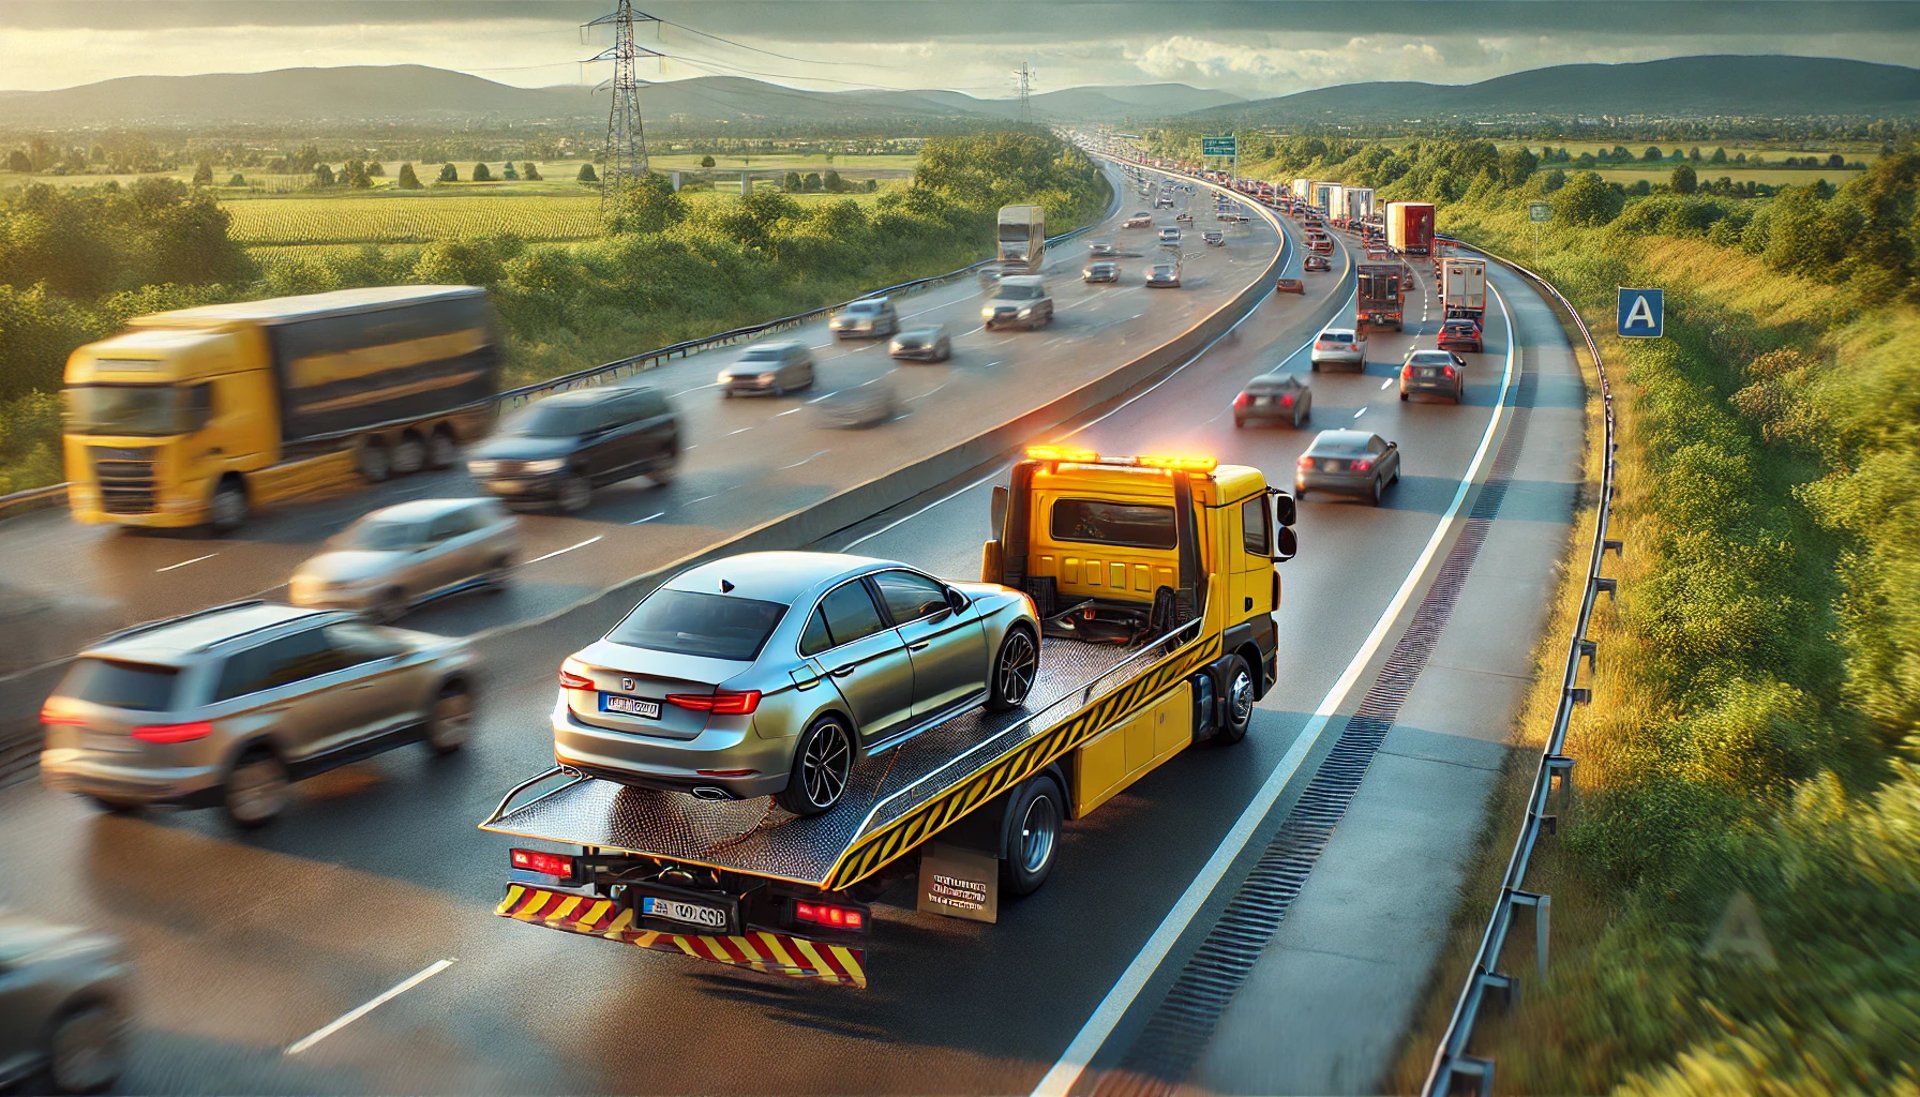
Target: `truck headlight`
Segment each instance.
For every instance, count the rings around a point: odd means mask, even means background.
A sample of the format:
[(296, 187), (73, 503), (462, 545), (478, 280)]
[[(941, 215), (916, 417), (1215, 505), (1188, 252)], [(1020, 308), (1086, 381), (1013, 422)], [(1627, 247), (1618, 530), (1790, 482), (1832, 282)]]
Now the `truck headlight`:
[(529, 461), (524, 464), (523, 468), (526, 472), (536, 474), (547, 474), (560, 471), (564, 468), (566, 463), (564, 459), (555, 458)]

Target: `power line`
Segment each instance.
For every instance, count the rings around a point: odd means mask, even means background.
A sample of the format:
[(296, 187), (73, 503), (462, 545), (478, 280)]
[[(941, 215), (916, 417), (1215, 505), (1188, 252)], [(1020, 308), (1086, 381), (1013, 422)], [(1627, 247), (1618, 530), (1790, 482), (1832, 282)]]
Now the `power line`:
[(623, 188), (636, 183), (646, 175), (649, 167), (642, 119), (637, 94), (640, 84), (635, 68), (637, 59), (643, 55), (656, 58), (664, 55), (638, 46), (634, 34), (634, 20), (660, 22), (649, 14), (633, 12), (632, 0), (616, 0), (615, 11), (584, 24), (582, 29), (611, 24), (615, 30), (615, 43), (585, 63), (611, 61), (615, 64), (614, 76), (606, 83), (612, 91), (607, 132), (603, 153), (604, 170), (601, 177), (601, 210), (604, 215)]
[(858, 64), (857, 62), (831, 61), (785, 54), (752, 45), (683, 25), (669, 20), (657, 19), (656, 22), (739, 48), (783, 59), (818, 65), (845, 66)]

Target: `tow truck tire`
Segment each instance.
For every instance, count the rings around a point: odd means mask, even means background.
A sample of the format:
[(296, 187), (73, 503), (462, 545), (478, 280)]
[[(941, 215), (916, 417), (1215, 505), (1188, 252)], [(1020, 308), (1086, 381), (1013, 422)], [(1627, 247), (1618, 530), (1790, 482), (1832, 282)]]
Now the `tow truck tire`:
[(1250, 726), (1257, 688), (1252, 672), (1245, 660), (1239, 655), (1231, 655), (1222, 665), (1221, 689), (1222, 707), (1221, 720), (1211, 739), (1224, 746), (1243, 740)]
[(1008, 802), (1002, 846), (1001, 867), (1002, 886), (1010, 896), (1025, 896), (1039, 889), (1050, 876), (1057, 858), (1061, 826), (1065, 817), (1064, 798), (1057, 783), (1050, 775), (1042, 774), (1030, 779), (1018, 788)]

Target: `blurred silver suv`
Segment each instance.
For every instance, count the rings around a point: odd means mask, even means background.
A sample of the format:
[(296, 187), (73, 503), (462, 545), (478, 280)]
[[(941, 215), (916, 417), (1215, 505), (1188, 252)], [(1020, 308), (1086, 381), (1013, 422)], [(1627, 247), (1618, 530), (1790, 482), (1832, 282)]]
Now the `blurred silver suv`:
[(81, 652), (42, 709), (41, 781), (49, 787), (85, 795), (109, 810), (131, 810), (148, 804), (221, 805), (238, 826), (257, 826), (273, 820), (285, 806), (289, 781), (423, 738), (436, 753), (451, 753), (464, 743), (471, 723), (474, 658), (466, 641), (372, 625), (347, 612), (304, 609), (255, 601), (236, 603), (124, 630)]

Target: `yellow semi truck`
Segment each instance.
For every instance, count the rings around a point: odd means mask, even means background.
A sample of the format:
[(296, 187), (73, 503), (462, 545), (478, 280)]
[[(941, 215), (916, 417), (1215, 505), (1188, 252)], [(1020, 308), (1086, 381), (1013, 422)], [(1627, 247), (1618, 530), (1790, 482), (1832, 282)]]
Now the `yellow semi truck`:
[(407, 286), (351, 290), (186, 309), (135, 318), (124, 332), (75, 350), (66, 364), (64, 452), (72, 514), (79, 522), (174, 528), (206, 525), (222, 532), (239, 527), (253, 510), (334, 488), (453, 463), (458, 444), (486, 432), (492, 420), (501, 362), (497, 327), (483, 288), (462, 286)]
[(1255, 704), (1277, 680), (1278, 563), (1294, 555), (1294, 501), (1254, 468), (1189, 457), (1116, 457), (1068, 447), (1030, 448), (993, 495), (993, 538), (984, 545), (982, 577), (1029, 593), (1044, 624), (1039, 671), (1025, 707), (1005, 713), (969, 712), (856, 766), (840, 804), (819, 816), (795, 817), (761, 800), (719, 802), (623, 785), (557, 767), (510, 789), (481, 829), (539, 843), (510, 849), (508, 884), (495, 914), (530, 924), (769, 973), (856, 987), (867, 987), (871, 903), (892, 879), (917, 876), (921, 911), (993, 922), (1000, 901), (1041, 887), (1053, 869), (1062, 822), (1085, 816), (1197, 742), (1235, 743), (1247, 734)]

